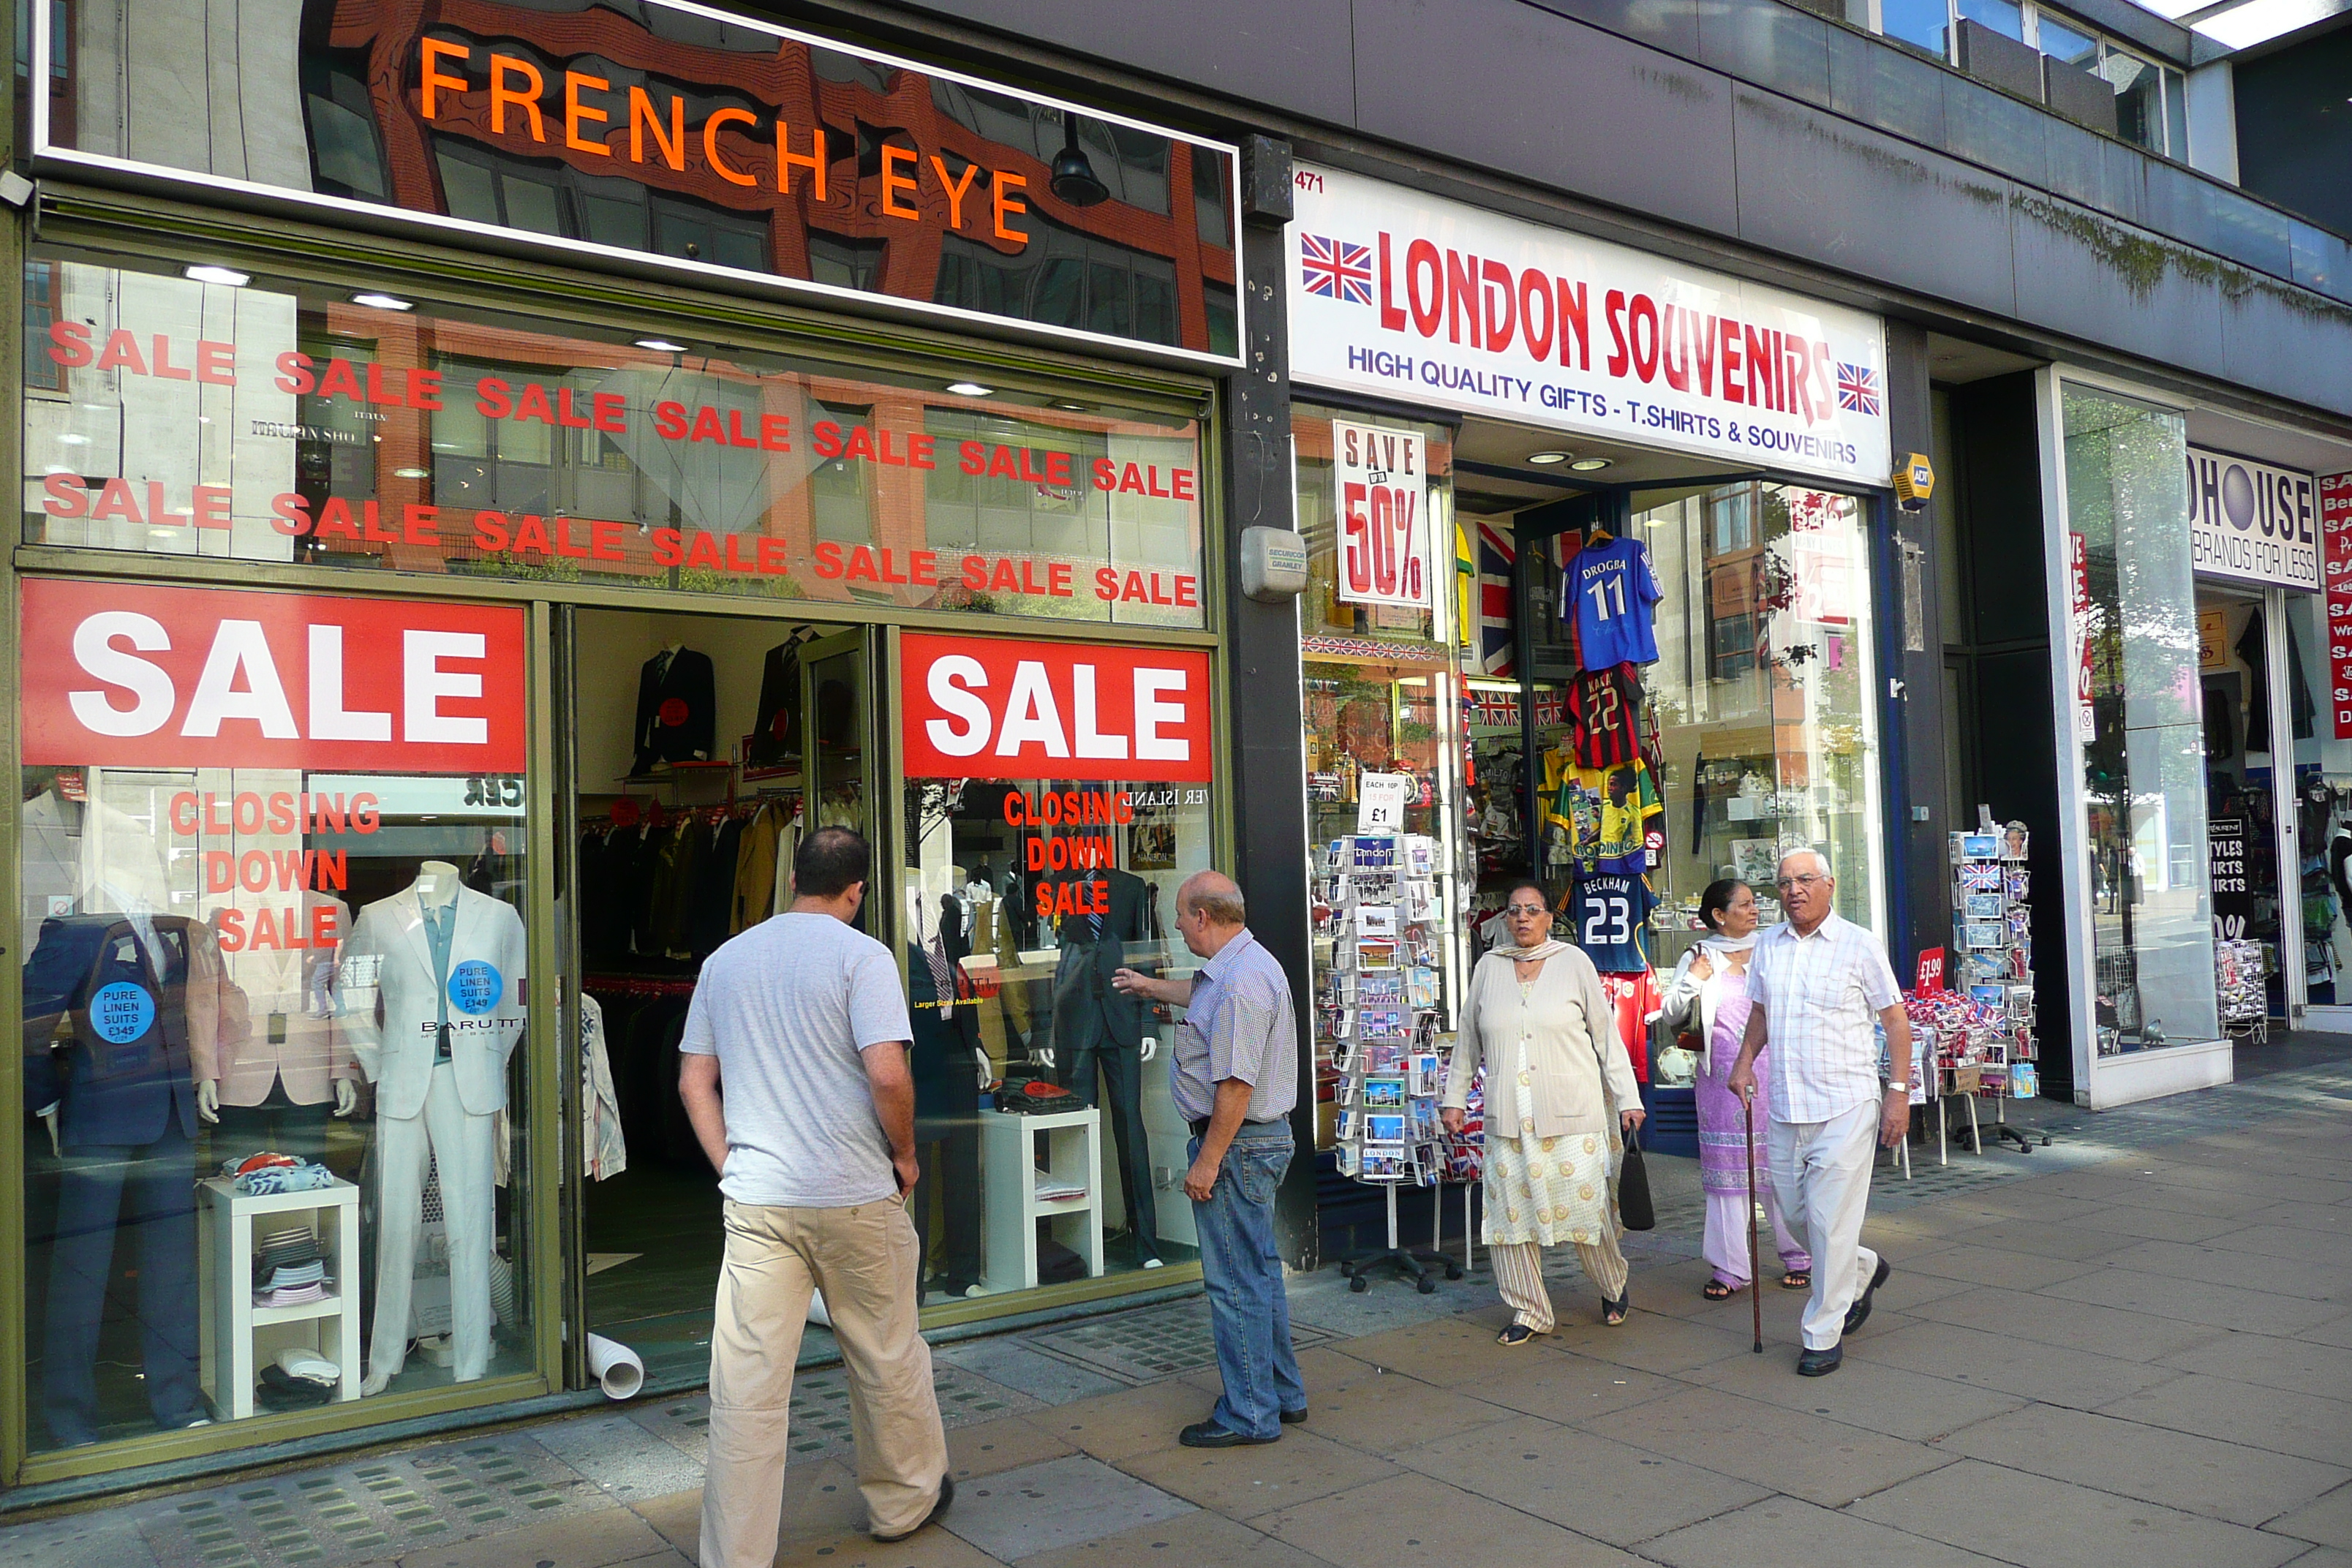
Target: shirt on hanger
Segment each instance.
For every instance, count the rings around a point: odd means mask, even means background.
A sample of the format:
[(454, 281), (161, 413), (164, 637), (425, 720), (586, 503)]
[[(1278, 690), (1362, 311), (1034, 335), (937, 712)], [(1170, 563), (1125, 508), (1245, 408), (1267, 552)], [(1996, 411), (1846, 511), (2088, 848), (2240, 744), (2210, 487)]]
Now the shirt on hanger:
[(1604, 669), (1584, 671), (1570, 684), (1564, 695), (1577, 763), (1587, 768), (1606, 768), (1635, 762), (1642, 755), (1639, 721), (1642, 696), (1636, 666), (1621, 663)]
[(1565, 574), (1563, 616), (1576, 627), (1580, 662), (1586, 670), (1603, 670), (1621, 663), (1646, 664), (1658, 658), (1651, 609), (1663, 596), (1645, 545), (1636, 538), (1617, 537), (1605, 543), (1585, 545)]
[(1664, 846), (1664, 807), (1647, 763), (1638, 757), (1630, 763), (1610, 768), (1579, 768), (1569, 752), (1554, 752), (1546, 756), (1546, 793), (1550, 800), (1548, 826), (1555, 826), (1567, 836), (1570, 859), (1584, 872), (1644, 873)]
[(1647, 1051), (1649, 1024), (1663, 1012), (1661, 994), (1654, 972), (1646, 968), (1635, 972), (1602, 973), (1600, 977), (1602, 989), (1615, 1008), (1617, 1031), (1627, 1049), (1638, 1082), (1648, 1083)]
[(1570, 895), (1568, 910), (1574, 940), (1603, 973), (1649, 970), (1651, 964), (1646, 950), (1647, 921), (1657, 901), (1644, 877), (1610, 872), (1580, 876)]

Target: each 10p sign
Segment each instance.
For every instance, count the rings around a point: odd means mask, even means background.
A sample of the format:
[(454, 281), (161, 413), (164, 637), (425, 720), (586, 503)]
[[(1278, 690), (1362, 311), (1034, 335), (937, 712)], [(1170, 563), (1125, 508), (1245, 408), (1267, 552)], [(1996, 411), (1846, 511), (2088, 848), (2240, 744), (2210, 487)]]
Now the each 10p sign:
[(1335, 421), (1332, 427), (1339, 517), (1337, 596), (1343, 603), (1427, 609), (1431, 605), (1425, 446), (1420, 434)]

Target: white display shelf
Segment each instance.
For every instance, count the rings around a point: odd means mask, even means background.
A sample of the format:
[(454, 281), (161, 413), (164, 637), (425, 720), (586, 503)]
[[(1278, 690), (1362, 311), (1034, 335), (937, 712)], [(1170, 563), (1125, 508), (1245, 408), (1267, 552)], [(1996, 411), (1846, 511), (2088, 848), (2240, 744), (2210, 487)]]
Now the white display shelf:
[[(261, 1363), (288, 1345), (304, 1343), (338, 1365), (341, 1374), (334, 1397), (340, 1402), (358, 1398), (361, 1382), (358, 1282), (360, 1258), (358, 1187), (341, 1179), (326, 1189), (260, 1195), (239, 1194), (232, 1178), (200, 1182), (199, 1267), (203, 1390), (216, 1419), (242, 1419), (255, 1414), (255, 1386)], [(260, 1307), (254, 1304), (251, 1279), (256, 1219), (289, 1215), (307, 1215), (335, 1284), (332, 1294), (318, 1301), (282, 1307)], [(311, 1335), (275, 1335), (266, 1355), (256, 1345), (260, 1331), (315, 1323)]]

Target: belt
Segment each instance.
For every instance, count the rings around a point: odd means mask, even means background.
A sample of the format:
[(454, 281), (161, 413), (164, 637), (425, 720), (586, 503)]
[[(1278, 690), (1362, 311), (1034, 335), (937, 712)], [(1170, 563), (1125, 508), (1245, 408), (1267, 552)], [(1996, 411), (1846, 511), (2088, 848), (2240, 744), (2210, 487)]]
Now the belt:
[[(1244, 1127), (1263, 1127), (1287, 1126), (1287, 1117), (1261, 1120), (1246, 1120), (1241, 1125)], [(1211, 1118), (1193, 1119), (1188, 1123), (1191, 1133), (1196, 1137), (1204, 1137), (1211, 1123)]]

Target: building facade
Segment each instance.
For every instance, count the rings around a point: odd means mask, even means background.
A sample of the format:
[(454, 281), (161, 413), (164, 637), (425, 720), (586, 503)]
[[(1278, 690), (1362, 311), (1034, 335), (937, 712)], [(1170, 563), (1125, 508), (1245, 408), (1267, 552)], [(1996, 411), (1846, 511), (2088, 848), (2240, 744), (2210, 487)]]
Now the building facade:
[[(9, 200), (20, 297), (11, 858), (26, 1068), (0, 1078), (0, 1250), (26, 1265), (0, 1302), (0, 1484), (20, 1503), (593, 1399), (606, 1340), (630, 1348), (656, 1388), (698, 1382), (719, 1236), (713, 1184), (675, 1100), (677, 1035), (700, 957), (775, 910), (799, 834), (839, 822), (876, 847), (866, 928), (900, 955), (915, 1011), (927, 1327), (943, 1333), (1187, 1287), (1198, 1275), (1163, 1066), (1173, 1029), (1108, 986), (1118, 964), (1188, 968), (1171, 900), (1191, 869), (1232, 867), (1295, 987), (1313, 1079), (1280, 1211), (1286, 1255), (1307, 1268), (1341, 1247), (1326, 846), (1363, 822), (1365, 777), (1404, 777), (1402, 826), (1433, 845), (1427, 962), (1444, 1026), (1503, 880), (1621, 879), (1563, 911), (1576, 940), (1620, 952), (1630, 1030), (1644, 1028), (1639, 975), (1675, 961), (1705, 884), (1817, 847), (1838, 865), (1840, 908), (1911, 962), (1953, 940), (1948, 837), (1990, 810), (2027, 830), (2042, 1091), (2099, 1106), (2228, 1076), (2215, 929), (2276, 954), (2264, 1015), (2325, 1021), (2341, 925), (2335, 789), (2352, 785), (2352, 732), (2324, 588), (2351, 506), (2352, 243), (2206, 172), (2190, 35), (2134, 6), (1531, 4), (1198, 5), (1188, 18), (1013, 0), (716, 8), (662, 0), (415, 8), (353, 0), (26, 6)], [(1298, 531), (1309, 581), (1297, 598), (1240, 591), (1244, 529)], [(1581, 748), (1605, 688), (1626, 705), (1623, 756)], [(1942, 477), (1920, 511), (1891, 488), (1912, 453)], [(268, 1150), (323, 1174), (236, 1172)]]

